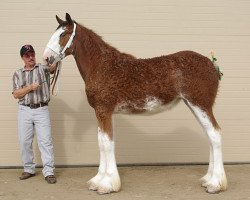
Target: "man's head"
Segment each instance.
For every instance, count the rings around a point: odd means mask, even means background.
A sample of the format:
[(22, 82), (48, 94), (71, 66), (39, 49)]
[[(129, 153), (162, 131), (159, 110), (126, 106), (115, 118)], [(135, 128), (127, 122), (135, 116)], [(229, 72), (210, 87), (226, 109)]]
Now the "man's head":
[(35, 53), (34, 48), (30, 45), (29, 44), (22, 46), (22, 48), (20, 50), (20, 56), (21, 56), (23, 61), (24, 61), (26, 67), (30, 68), (34, 67), (35, 63), (36, 65)]

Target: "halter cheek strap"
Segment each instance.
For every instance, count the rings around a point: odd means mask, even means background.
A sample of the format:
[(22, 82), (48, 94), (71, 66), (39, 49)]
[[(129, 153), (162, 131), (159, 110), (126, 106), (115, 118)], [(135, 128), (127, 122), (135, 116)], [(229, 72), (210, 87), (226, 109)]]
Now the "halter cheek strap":
[(60, 53), (59, 55), (62, 60), (64, 58), (64, 54), (66, 50), (70, 47), (74, 38), (76, 30), (76, 24), (74, 23), (73, 31), (67, 43), (63, 49)]

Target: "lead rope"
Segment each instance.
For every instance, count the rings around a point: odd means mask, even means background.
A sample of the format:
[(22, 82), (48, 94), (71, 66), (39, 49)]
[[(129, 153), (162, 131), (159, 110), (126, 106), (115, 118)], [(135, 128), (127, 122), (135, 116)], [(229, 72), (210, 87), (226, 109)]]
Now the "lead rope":
[[(52, 87), (52, 88), (51, 92), (53, 96), (57, 96), (57, 95), (59, 92), (59, 78), (60, 80), (59, 76), (60, 77), (59, 75), (61, 70), (62, 62), (60, 61), (57, 62), (57, 66), (55, 72), (55, 73), (50, 84)], [(54, 92), (55, 86), (56, 88), (56, 92)]]

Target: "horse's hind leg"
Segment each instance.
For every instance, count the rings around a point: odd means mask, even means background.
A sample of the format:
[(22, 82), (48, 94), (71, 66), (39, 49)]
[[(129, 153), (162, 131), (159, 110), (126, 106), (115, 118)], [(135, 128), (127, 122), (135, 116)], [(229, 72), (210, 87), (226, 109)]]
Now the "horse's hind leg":
[(184, 101), (194, 114), (202, 126), (208, 137), (210, 142), (210, 159), (208, 171), (206, 175), (202, 178), (203, 182), (203, 186), (207, 187), (207, 192), (212, 193), (218, 193), (218, 192), (226, 190), (227, 186), (227, 181), (224, 169), (222, 157), (221, 142), (221, 136), (220, 129), (214, 117), (212, 110), (212, 108), (206, 109), (199, 106), (193, 104), (189, 101), (185, 99)]
[(207, 185), (212, 176), (214, 167), (214, 162), (213, 149), (211, 144), (210, 146), (210, 150), (209, 161), (209, 165), (206, 175), (201, 178), (200, 180), (202, 184), (203, 187), (207, 187)]
[(90, 191), (91, 190), (96, 190), (100, 194), (105, 194), (113, 192), (117, 192), (121, 189), (121, 184), (119, 174), (117, 168), (114, 151), (113, 131), (112, 124), (112, 114), (108, 114), (108, 112), (100, 112), (96, 111), (96, 113), (98, 121), (98, 138), (100, 153), (100, 163), (97, 175), (94, 177), (89, 181), (88, 182)]

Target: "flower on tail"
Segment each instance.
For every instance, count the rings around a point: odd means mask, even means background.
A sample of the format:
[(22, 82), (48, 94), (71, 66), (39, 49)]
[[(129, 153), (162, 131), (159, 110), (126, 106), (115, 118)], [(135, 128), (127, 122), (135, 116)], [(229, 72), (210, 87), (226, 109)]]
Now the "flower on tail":
[(217, 63), (216, 64), (217, 59), (214, 55), (214, 53), (212, 50), (211, 54), (212, 58), (212, 62), (214, 65), (214, 66), (216, 69), (218, 73), (219, 80), (221, 80), (221, 78), (223, 75), (223, 73), (220, 69), (220, 68)]

